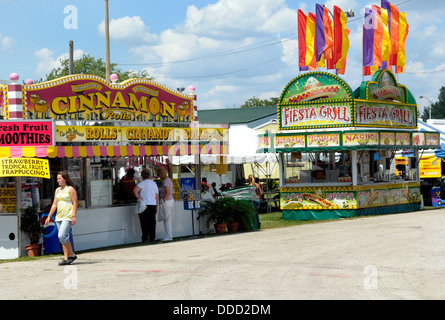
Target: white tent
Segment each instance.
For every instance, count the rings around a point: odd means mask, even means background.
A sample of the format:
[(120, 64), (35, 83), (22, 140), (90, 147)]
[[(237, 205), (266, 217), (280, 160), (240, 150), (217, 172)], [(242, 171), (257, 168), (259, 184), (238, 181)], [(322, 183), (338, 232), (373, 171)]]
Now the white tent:
[[(255, 130), (250, 128), (245, 125), (240, 125), (238, 126), (231, 126), (229, 129), (229, 153), (225, 159), (228, 164), (242, 164), (265, 163), (274, 163), (278, 162), (277, 154), (256, 153), (257, 147), (257, 138), (258, 132)], [(197, 162), (197, 157), (191, 155), (189, 156), (176, 156), (170, 157), (169, 161), (174, 165), (183, 164), (191, 164)], [(216, 164), (218, 160), (218, 155), (200, 155), (199, 159), (202, 164)]]
[(424, 122), (419, 120), (418, 123), (419, 131), (435, 131), (440, 133), (440, 141), (441, 149), (431, 150), (427, 150), (423, 151), (423, 155), (431, 155), (435, 154), (437, 158), (445, 158), (445, 120), (435, 120), (431, 119), (426, 121), (428, 122), (426, 123)]

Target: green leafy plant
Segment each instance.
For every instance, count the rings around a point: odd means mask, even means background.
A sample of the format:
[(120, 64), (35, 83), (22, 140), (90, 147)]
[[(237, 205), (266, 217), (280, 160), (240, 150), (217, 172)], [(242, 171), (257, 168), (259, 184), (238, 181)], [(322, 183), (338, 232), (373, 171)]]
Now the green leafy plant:
[(228, 197), (226, 198), (222, 198), (226, 200), (225, 205), (225, 213), (227, 216), (228, 222), (238, 222), (242, 226), (247, 229), (251, 229), (252, 223), (254, 217), (255, 209), (254, 205), (251, 201), (239, 199), (236, 199), (232, 197)]
[(21, 230), (27, 235), (29, 239), (31, 244), (39, 243), (41, 236), (43, 228), (41, 225), (38, 213), (39, 204), (35, 204), (26, 208), (23, 213), (21, 217)]
[(198, 214), (198, 220), (207, 217), (207, 227), (209, 227), (211, 223), (216, 224), (234, 222), (238, 222), (242, 224), (247, 228), (250, 228), (254, 215), (255, 209), (252, 203), (246, 200), (242, 200), (231, 197), (221, 197), (214, 201), (203, 201), (201, 204), (201, 208)]
[(198, 220), (202, 219), (207, 216), (206, 226), (210, 228), (211, 223), (216, 224), (227, 223), (227, 217), (225, 211), (225, 201), (223, 197), (214, 201), (208, 200), (201, 202), (201, 207), (198, 213)]

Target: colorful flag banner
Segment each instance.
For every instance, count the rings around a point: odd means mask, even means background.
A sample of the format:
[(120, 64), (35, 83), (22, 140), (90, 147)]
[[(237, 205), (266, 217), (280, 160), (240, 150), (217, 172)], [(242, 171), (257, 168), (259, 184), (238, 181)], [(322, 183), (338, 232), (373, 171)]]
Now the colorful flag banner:
[(397, 73), (404, 72), (405, 60), (405, 46), (409, 27), (406, 21), (406, 14), (398, 11), (398, 8), (386, 0), (381, 0), (382, 7), (374, 6), (365, 8), (365, 22), (363, 26), (363, 75), (371, 75), (380, 68), (390, 68), (394, 65)]
[(315, 45), (316, 41), (315, 36), (315, 15), (313, 14), (309, 16), (305, 15), (299, 8), (298, 13), (298, 28), (299, 50), (299, 66), (301, 71), (310, 70), (316, 70), (316, 51)]
[(335, 66), (333, 66), (333, 50), (334, 46), (333, 29), (332, 31), (333, 25), (332, 19), (329, 16), (329, 11), (326, 7), (316, 4), (316, 47), (317, 59), (318, 67), (326, 67), (325, 60), (327, 61), (328, 69), (335, 69)]
[(405, 50), (406, 46), (406, 42), (409, 31), (409, 26), (407, 22), (406, 15), (406, 13), (399, 12), (399, 36), (401, 41), (399, 41), (399, 49), (397, 55), (397, 60), (396, 73), (403, 73), (404, 71), (406, 60), (406, 55)]
[(363, 38), (363, 67), (383, 67), (383, 62), (389, 60), (391, 46), (390, 45), (390, 40), (388, 24), (388, 11), (377, 6), (374, 5), (370, 8), (365, 8), (365, 18)]
[(301, 10), (298, 10), (298, 33), (299, 55), (299, 67), (300, 71), (315, 70), (319, 67), (325, 67), (328, 69), (336, 69), (337, 73), (344, 74), (346, 65), (347, 55), (349, 48), (349, 36), (350, 30), (346, 28), (347, 18), (344, 12), (338, 7), (334, 5), (334, 10), (333, 21), (331, 18), (332, 15), (328, 9), (322, 5), (316, 4), (316, 11), (307, 15)]
[(399, 26), (399, 13), (398, 8), (386, 0), (381, 0), (381, 7), (387, 10), (388, 14), (388, 26), (390, 38), (390, 51), (389, 66), (393, 66), (397, 65), (397, 57), (399, 49), (399, 41), (400, 37)]
[(349, 48), (349, 29), (346, 28), (347, 18), (344, 12), (338, 7), (334, 5), (334, 60), (335, 66), (338, 70), (337, 73), (344, 73), (346, 66), (346, 61), (347, 55)]

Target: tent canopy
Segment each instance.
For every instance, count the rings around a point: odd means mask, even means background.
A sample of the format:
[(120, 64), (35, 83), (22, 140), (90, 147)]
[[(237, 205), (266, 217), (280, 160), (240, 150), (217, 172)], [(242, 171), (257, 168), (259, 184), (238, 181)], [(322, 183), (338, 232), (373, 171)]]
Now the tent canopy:
[[(252, 154), (247, 156), (234, 156), (232, 155), (224, 156), (227, 164), (241, 164), (264, 163), (274, 163), (278, 162), (277, 154)], [(195, 156), (174, 156), (169, 159), (170, 163), (175, 165), (184, 164), (191, 164), (195, 162)], [(200, 162), (205, 165), (210, 164), (214, 164), (218, 163), (219, 159), (219, 155), (204, 155), (200, 154)]]
[(445, 158), (445, 131), (442, 130), (445, 129), (445, 126), (438, 126), (426, 123), (418, 119), (418, 123), (419, 131), (436, 131), (440, 133), (440, 141), (441, 149), (438, 149), (434, 150), (436, 157), (441, 158)]

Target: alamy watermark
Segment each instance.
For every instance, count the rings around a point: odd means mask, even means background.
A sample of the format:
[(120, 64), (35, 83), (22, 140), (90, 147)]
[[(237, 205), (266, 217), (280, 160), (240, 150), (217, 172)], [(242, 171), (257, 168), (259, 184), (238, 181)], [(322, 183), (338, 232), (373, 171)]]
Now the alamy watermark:
[(63, 284), (65, 289), (70, 290), (76, 290), (78, 287), (78, 271), (76, 266), (70, 266), (72, 265), (64, 267), (63, 273), (68, 275), (64, 278), (64, 280)]
[(63, 13), (67, 15), (64, 20), (63, 24), (65, 29), (69, 30), (70, 29), (78, 29), (78, 10), (76, 6), (72, 5), (68, 5), (64, 7), (64, 9)]
[(365, 289), (369, 290), (374, 289), (374, 290), (378, 289), (378, 271), (376, 266), (370, 265), (366, 265), (363, 272), (366, 276), (363, 282)]

